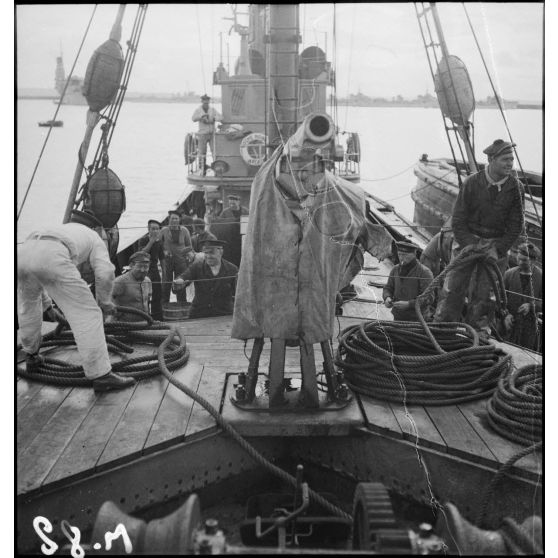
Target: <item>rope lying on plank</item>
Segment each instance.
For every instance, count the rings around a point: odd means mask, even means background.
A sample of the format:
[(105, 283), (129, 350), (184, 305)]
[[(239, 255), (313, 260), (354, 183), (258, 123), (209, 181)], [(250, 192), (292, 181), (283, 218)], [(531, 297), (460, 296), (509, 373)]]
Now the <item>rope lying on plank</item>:
[(543, 403), (542, 396), (543, 386), (542, 365), (529, 365), (516, 370), (509, 371), (500, 378), (497, 389), (487, 405), (488, 417), (488, 422), (493, 429), (507, 439), (526, 445), (532, 444), (542, 440), (543, 413)]
[[(137, 309), (117, 306), (117, 311), (133, 314), (144, 319), (139, 322), (131, 322), (115, 321), (104, 324), (107, 347), (111, 353), (125, 353), (130, 354), (135, 351), (128, 343), (152, 344), (157, 348), (165, 339), (168, 333), (154, 333), (154, 331), (170, 330), (172, 326), (159, 322), (154, 322), (150, 315)], [(57, 385), (83, 387), (92, 386), (92, 380), (85, 377), (83, 367), (63, 360), (42, 355), (44, 360), (36, 373), (30, 373), (23, 367), (17, 367), (17, 372), (21, 377), (34, 381)], [(112, 370), (126, 377), (131, 377), (137, 380), (141, 380), (160, 374), (157, 353), (149, 355), (126, 359), (112, 363)], [(164, 357), (168, 369), (174, 370), (184, 365), (188, 361), (189, 353), (184, 337), (174, 338), (166, 347)], [(41, 348), (69, 346), (76, 345), (72, 332), (67, 329), (67, 324), (60, 324), (56, 329), (43, 337)]]
[(455, 322), (433, 323), (427, 324), (422, 315), (421, 305), (431, 301), (436, 289), (441, 287), (448, 272), (455, 268), (476, 264), (484, 267), (490, 278), (498, 302), (505, 307), (506, 297), (502, 275), (494, 259), (487, 256), (486, 252), (473, 248), (465, 248), (416, 300), (415, 307), (420, 322), (370, 321), (347, 328), (341, 332), (335, 363), (345, 371), (347, 382), (352, 389), (358, 393), (397, 403), (439, 405), (449, 405), (488, 397), (496, 387), (500, 376), (510, 369), (512, 360), (510, 356), (486, 341), (480, 341), (477, 333), (469, 324)]

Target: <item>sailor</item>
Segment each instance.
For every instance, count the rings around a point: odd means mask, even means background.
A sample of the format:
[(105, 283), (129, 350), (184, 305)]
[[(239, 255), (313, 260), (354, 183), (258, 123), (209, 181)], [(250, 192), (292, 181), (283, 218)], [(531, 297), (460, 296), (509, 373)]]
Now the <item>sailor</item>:
[(453, 232), (449, 229), (443, 229), (435, 235), (424, 249), (420, 257), (420, 263), (424, 265), (430, 269), (434, 277), (438, 276), (450, 262), (451, 258), (453, 242)]
[[(149, 302), (152, 291), (151, 281), (148, 275), (150, 264), (150, 255), (143, 251), (138, 251), (131, 255), (129, 259), (130, 271), (116, 278), (113, 285), (112, 298), (115, 305), (133, 308), (149, 314)], [(138, 315), (119, 311), (116, 315), (116, 320), (129, 322), (142, 321), (142, 317)]]
[(504, 275), (504, 283), (507, 293), (507, 309), (508, 313), (504, 320), (508, 340), (523, 347), (534, 350), (539, 350), (541, 337), (536, 314), (542, 311), (542, 301), (543, 293), (542, 272), (536, 263), (539, 256), (539, 250), (531, 242), (522, 244), (518, 248), (518, 266), (506, 271)]
[(409, 242), (401, 241), (396, 243), (397, 253), (400, 263), (392, 268), (386, 285), (383, 290), (383, 296), (385, 307), (392, 310), (393, 318), (398, 321), (418, 321), (415, 309), (415, 299), (426, 289), (433, 279), (432, 271), (418, 261), (416, 257), (417, 246)]
[(240, 221), (240, 215), (247, 215), (250, 213), (246, 207), (240, 205), (240, 196), (232, 194), (228, 196), (228, 200), (229, 206), (227, 209), (223, 210), (220, 216), (223, 219), (233, 219), (236, 221)]
[(201, 97), (202, 105), (195, 110), (191, 120), (199, 123), (197, 135), (198, 145), (198, 152), (199, 166), (204, 176), (206, 169), (206, 164), (207, 143), (211, 144), (212, 153), (214, 156), (213, 147), (213, 140), (216, 121), (222, 122), (222, 117), (216, 109), (209, 106), (210, 97), (206, 93)]
[(161, 237), (161, 225), (158, 220), (150, 219), (148, 222), (148, 236), (139, 240), (138, 245), (139, 249), (147, 253), (150, 257), (148, 276), (151, 281), (152, 292), (151, 309), (151, 315), (154, 319), (159, 321), (163, 319), (161, 302), (162, 292), (161, 274), (159, 268), (159, 263), (162, 270), (164, 266), (164, 252)]
[[(164, 303), (168, 303), (170, 298), (171, 287), (173, 279), (185, 271), (194, 258), (194, 253), (192, 249), (190, 235), (186, 227), (180, 225), (180, 213), (177, 211), (169, 211), (168, 226), (161, 229), (161, 237), (163, 245), (165, 260), (164, 258), (162, 300)], [(176, 294), (178, 302), (186, 303), (186, 291), (181, 291)]]
[[(507, 253), (521, 233), (523, 220), (523, 187), (517, 178), (512, 174), (514, 159), (513, 147), (516, 145), (498, 138), (483, 151), (488, 157), (488, 164), (485, 169), (467, 178), (460, 190), (453, 210), (452, 225), (454, 236), (453, 259), (465, 248), (471, 246), (485, 251), (496, 260), (498, 266), (503, 273), (507, 266)], [(438, 322), (449, 322), (458, 321), (461, 315), (466, 292), (470, 284), (476, 264), (452, 269), (445, 278), (434, 320)], [(493, 301), (492, 284), (486, 272), (479, 268), (474, 286), (470, 291), (466, 322), (482, 334), (482, 338), (487, 339), (490, 334), (490, 323), (493, 319), (495, 305)]]
[(192, 246), (195, 252), (198, 253), (202, 251), (202, 245), (205, 240), (216, 240), (215, 235), (205, 229), (205, 223), (203, 219), (198, 218), (194, 218), (194, 222), (193, 225), (194, 229), (194, 233), (192, 236)]
[(222, 258), (225, 241), (209, 239), (204, 241), (202, 248), (205, 257), (203, 261), (197, 261), (174, 281), (175, 290), (183, 290), (187, 282), (194, 281), (195, 293), (190, 313), (191, 318), (232, 314), (234, 305), (234, 298), (238, 271), (238, 267)]
[[(107, 249), (99, 235), (102, 225), (92, 212), (73, 210), (71, 216), (70, 223), (46, 227), (32, 233), (18, 249), (18, 314), (22, 346), (26, 354), (27, 371), (36, 372), (43, 359), (37, 354), (41, 343), (42, 307), (41, 298), (46, 290), (62, 311), (72, 330), (86, 378), (91, 379), (96, 392), (125, 388), (135, 383), (133, 379), (124, 377), (112, 372), (104, 334), (103, 315), (112, 315), (115, 310), (111, 297), (111, 291), (114, 279), (114, 266), (110, 261)], [(77, 266), (87, 261), (94, 270), (98, 305), (85, 281), (81, 278)]]

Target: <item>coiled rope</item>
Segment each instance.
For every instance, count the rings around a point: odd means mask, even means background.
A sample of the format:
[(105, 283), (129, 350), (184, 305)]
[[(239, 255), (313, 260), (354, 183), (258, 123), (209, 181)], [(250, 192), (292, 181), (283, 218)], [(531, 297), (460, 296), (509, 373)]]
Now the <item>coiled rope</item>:
[(355, 392), (396, 403), (437, 405), (448, 405), (485, 398), (493, 392), (501, 375), (510, 369), (512, 360), (510, 356), (486, 341), (480, 341), (477, 333), (469, 324), (455, 322), (435, 323), (427, 324), (422, 315), (421, 304), (432, 299), (435, 290), (441, 286), (448, 272), (455, 268), (469, 266), (475, 263), (484, 267), (490, 277), (498, 300), (505, 304), (505, 293), (502, 275), (493, 258), (488, 258), (485, 252), (471, 247), (462, 251), (416, 300), (415, 307), (420, 322), (386, 321), (373, 320), (349, 327), (341, 332), (335, 363), (345, 371), (347, 382)]
[[(149, 314), (133, 308), (117, 306), (117, 310), (122, 313), (130, 313), (141, 317), (145, 321), (135, 322), (116, 321), (104, 324), (107, 347), (111, 352), (132, 354), (134, 350), (128, 343), (134, 342), (159, 346), (166, 337), (165, 333), (150, 333), (154, 330), (168, 330), (172, 328), (168, 325), (160, 322), (154, 322)], [(17, 367), (17, 373), (22, 377), (33, 381), (61, 386), (87, 387), (92, 386), (92, 380), (86, 377), (82, 366), (68, 363), (64, 360), (43, 356), (37, 372), (29, 372), (23, 367)], [(124, 376), (140, 380), (160, 374), (157, 355), (153, 354), (144, 356), (124, 359), (119, 362), (112, 363), (112, 370)], [(75, 345), (75, 339), (67, 323), (61, 323), (57, 328), (43, 337), (41, 348), (50, 347), (70, 346)], [(176, 341), (169, 345), (169, 350), (164, 356), (168, 368), (174, 370), (186, 364), (189, 357), (189, 353), (185, 341), (179, 345)]]
[[(154, 366), (148, 362), (154, 360), (154, 356), (150, 355), (113, 363), (112, 369), (120, 374), (140, 380), (161, 373), (175, 386), (205, 409), (228, 434), (259, 464), (293, 488), (297, 489), (297, 479), (273, 464), (262, 455), (250, 444), (230, 425), (223, 419), (218, 410), (205, 399), (173, 376), (170, 371), (181, 367), (188, 361), (189, 353), (184, 335), (178, 328), (159, 322), (154, 322), (148, 314), (132, 308), (117, 306), (118, 311), (137, 315), (145, 319), (146, 323), (128, 322), (117, 321), (105, 324), (105, 329), (113, 335), (107, 335), (107, 345), (110, 350), (129, 353), (133, 352), (133, 348), (125, 344), (123, 340), (158, 344), (157, 362)], [(83, 368), (78, 365), (69, 365), (61, 360), (46, 357), (36, 373), (29, 373), (19, 366), (16, 371), (23, 377), (31, 380), (59, 385), (84, 387), (92, 385), (91, 381), (84, 376)], [(68, 324), (62, 324), (57, 329), (43, 337), (42, 347), (71, 345), (75, 343), (71, 332), (62, 330)], [(308, 494), (312, 500), (336, 516), (351, 520), (352, 516), (311, 489)], [(162, 330), (170, 330), (167, 335), (143, 333), (139, 330)]]

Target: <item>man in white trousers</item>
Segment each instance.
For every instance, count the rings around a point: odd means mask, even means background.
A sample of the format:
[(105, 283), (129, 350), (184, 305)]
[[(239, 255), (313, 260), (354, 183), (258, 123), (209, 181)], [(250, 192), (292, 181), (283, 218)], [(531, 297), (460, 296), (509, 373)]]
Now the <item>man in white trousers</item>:
[[(53, 298), (71, 327), (86, 377), (92, 380), (94, 391), (100, 392), (127, 388), (136, 382), (132, 378), (124, 377), (112, 371), (104, 334), (103, 315), (112, 315), (115, 310), (111, 295), (114, 278), (114, 267), (110, 260), (105, 244), (94, 229), (103, 225), (92, 213), (74, 210), (69, 224), (55, 225), (32, 232), (22, 245), (18, 247), (17, 260), (18, 298), (18, 316), (22, 347), (26, 354), (26, 366), (28, 371), (37, 371), (42, 360), (38, 353), (40, 347), (43, 306), (49, 304), (45, 291)], [(77, 266), (87, 261), (94, 271), (97, 303), (86, 283), (80, 275)]]

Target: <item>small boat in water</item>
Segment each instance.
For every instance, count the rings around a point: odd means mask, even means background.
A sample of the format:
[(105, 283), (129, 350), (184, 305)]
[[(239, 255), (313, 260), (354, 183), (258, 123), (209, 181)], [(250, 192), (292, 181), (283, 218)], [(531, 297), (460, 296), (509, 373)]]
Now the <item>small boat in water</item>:
[[(143, 378), (133, 388), (99, 396), (64, 379), (58, 385), (45, 386), (20, 375), (17, 385), (18, 423), (18, 549), (22, 552), (56, 549), (70, 539), (73, 553), (103, 549), (137, 554), (268, 553), (349, 553), (440, 554), (446, 545), (454, 552), (506, 553), (506, 542), (517, 530), (514, 522), (509, 537), (498, 528), (504, 517), (521, 523), (521, 543), (542, 528), (540, 518), (542, 503), (540, 456), (489, 429), (484, 389), (475, 378), (494, 363), (516, 366), (540, 362), (540, 355), (500, 343), (461, 375), (462, 360), (444, 361), (416, 325), (396, 326), (384, 305), (381, 290), (398, 256), (381, 260), (367, 252), (353, 283), (356, 294), (331, 321), (339, 326), (338, 355), (347, 355), (340, 340), (372, 324), (379, 330), (367, 339), (355, 338), (355, 351), (348, 359), (332, 358), (326, 342), (314, 345), (291, 345), (268, 341), (231, 339), (231, 315), (173, 321), (174, 335), (183, 338), (175, 352), (182, 360), (167, 376), (161, 363), (161, 374)], [(241, 55), (230, 77), (220, 64), (214, 77), (222, 86), (224, 128), (215, 134), (212, 170), (199, 167), (195, 134), (187, 135), (185, 148), (189, 188), (171, 208), (188, 212), (192, 205), (191, 193), (203, 191), (204, 202), (224, 201), (233, 193), (247, 206), (262, 163), (288, 145), (296, 155), (287, 162), (301, 174), (333, 177), (304, 192), (316, 196), (320, 185), (335, 187), (337, 179), (358, 184), (361, 152), (357, 133), (351, 132), (343, 150), (326, 109), (326, 86), (334, 82), (323, 50), (313, 46), (299, 54), (298, 5), (250, 5), (249, 26), (240, 25), (234, 12), (233, 22), (241, 41)], [(118, 250), (118, 220), (125, 207), (122, 184), (108, 166), (108, 147), (130, 74), (116, 48), (123, 11), (121, 6), (110, 40), (97, 50), (90, 66), (105, 74), (104, 83), (89, 83), (87, 128), (66, 213), (87, 203), (103, 221), (105, 238), (113, 261), (123, 267), (136, 247), (135, 241)], [(366, 203), (364, 217), (369, 224), (384, 226), (394, 240), (408, 240), (423, 249), (429, 238), (379, 197), (361, 193)], [(113, 361), (125, 367), (157, 357), (149, 339), (167, 324), (147, 324), (144, 332), (132, 331), (134, 357)], [(80, 362), (68, 337), (57, 347), (51, 335), (41, 353), (53, 358), (53, 370)], [(292, 139), (305, 121), (314, 135), (335, 138), (324, 149), (304, 144), (313, 156), (308, 164)], [(359, 369), (352, 380), (380, 368), (379, 383), (370, 391), (348, 390), (345, 375), (354, 363)], [(85, 166), (88, 143), (101, 111), (107, 115), (95, 162)], [(456, 344), (470, 354), (468, 330), (443, 331), (441, 343), (450, 355)], [(456, 390), (474, 383), (472, 393), (448, 402), (420, 399), (445, 378), (450, 380), (438, 397), (450, 397)], [(410, 379), (408, 392), (399, 375), (409, 360), (416, 378), (423, 373), (416, 364), (424, 356), (432, 381)], [(246, 221), (228, 228), (230, 243), (246, 243)], [(344, 242), (343, 232), (318, 229), (325, 219), (310, 222), (327, 241)], [(372, 344), (380, 346), (380, 355), (364, 365), (357, 358)], [(119, 324), (113, 335), (118, 353), (128, 352)], [(318, 407), (299, 405), (298, 395), (317, 395)], [(136, 53), (142, 25), (135, 28), (128, 52)], [(271, 393), (284, 392), (286, 404), (270, 405)], [(279, 243), (287, 236), (283, 228), (269, 225)], [(143, 21), (146, 5), (139, 5), (136, 21)], [(83, 168), (88, 172), (87, 182), (78, 192)], [(317, 279), (327, 281), (316, 259)], [(89, 545), (75, 538), (83, 530)], [(214, 220), (216, 237), (224, 234)], [(286, 376), (277, 383), (279, 367)], [(302, 225), (308, 216), (298, 211)], [(299, 259), (308, 258), (315, 244)], [(539, 550), (535, 543), (522, 550)], [(44, 323), (45, 334), (55, 326)], [(323, 371), (314, 365), (323, 360)], [(430, 524), (439, 521), (434, 533)]]
[(61, 120), (50, 120), (46, 121), (43, 121), (38, 123), (39, 128), (40, 127), (62, 127), (63, 125), (63, 121)]

